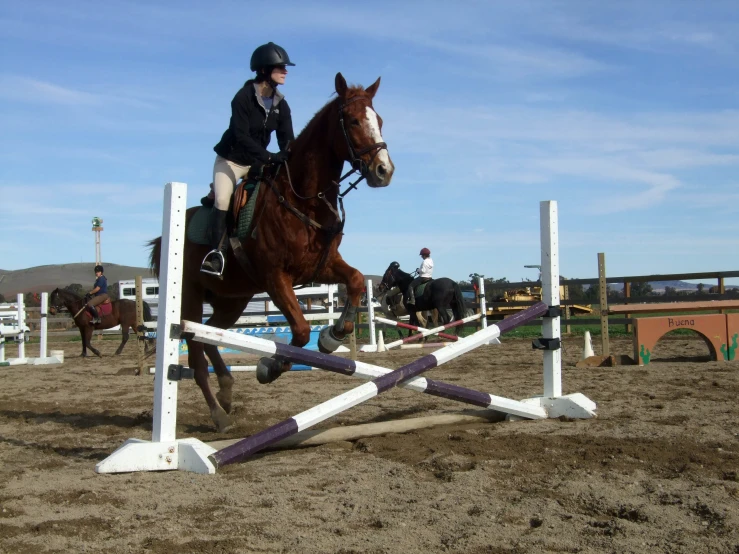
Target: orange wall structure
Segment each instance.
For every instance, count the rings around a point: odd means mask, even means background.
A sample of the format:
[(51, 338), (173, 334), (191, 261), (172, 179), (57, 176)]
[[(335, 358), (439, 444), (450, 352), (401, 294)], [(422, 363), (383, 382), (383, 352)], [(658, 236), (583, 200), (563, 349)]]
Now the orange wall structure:
[[(727, 331), (727, 316), (723, 314), (711, 314), (707, 315), (681, 315), (638, 318), (634, 320), (634, 359), (638, 365), (645, 365), (649, 363), (653, 349), (660, 338), (669, 332), (679, 329), (691, 329), (700, 335), (708, 346), (712, 360), (727, 360), (736, 358), (736, 353), (734, 349), (734, 358), (730, 358), (730, 348)], [(739, 331), (739, 314), (730, 314), (736, 316), (734, 326), (734, 337)]]

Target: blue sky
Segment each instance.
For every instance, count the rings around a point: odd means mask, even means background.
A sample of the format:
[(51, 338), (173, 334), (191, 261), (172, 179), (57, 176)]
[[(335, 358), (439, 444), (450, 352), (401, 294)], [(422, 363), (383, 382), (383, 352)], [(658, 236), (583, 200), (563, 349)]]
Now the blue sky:
[(522, 265), (539, 263), (538, 200), (559, 201), (561, 272), (568, 277), (595, 277), (598, 252), (606, 252), (608, 274), (623, 275), (731, 270), (739, 267), (739, 19), (735, 0), (620, 2), (524, 0), (513, 2), (253, 2), (24, 1), (0, 3), (0, 216), (6, 236), (0, 243), (0, 269), (95, 260), (91, 216), (104, 218), (103, 261), (129, 265), (146, 265), (145, 241), (160, 234), (164, 182), (186, 181), (192, 206), (208, 188), (215, 154), (212, 149), (228, 124), (231, 98), (249, 76), (248, 60), (255, 46), (271, 40), (284, 46), (295, 63), (282, 90), (291, 104), (296, 132), (330, 99), (337, 70), (351, 83), (367, 85), (383, 77), (374, 105), (385, 122), (383, 132), (396, 168), (393, 183), (383, 190), (363, 187), (347, 196), (347, 227), (341, 251), (347, 261), (365, 273), (381, 273), (393, 259), (409, 270), (418, 266), (420, 247), (430, 247), (438, 275), (461, 279), (473, 272), (511, 280), (537, 277)]

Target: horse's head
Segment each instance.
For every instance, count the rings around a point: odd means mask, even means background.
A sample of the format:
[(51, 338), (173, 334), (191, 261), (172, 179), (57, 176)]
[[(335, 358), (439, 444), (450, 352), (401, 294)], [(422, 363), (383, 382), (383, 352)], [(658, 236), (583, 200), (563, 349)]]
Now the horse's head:
[(393, 286), (395, 286), (398, 280), (398, 276), (397, 275), (400, 267), (398, 261), (393, 261), (389, 266), (385, 272), (381, 281), (378, 287), (379, 292), (389, 291)]
[(49, 303), (48, 310), (51, 315), (56, 315), (64, 306), (59, 293), (59, 289), (57, 288), (50, 294), (49, 299)]
[(366, 89), (359, 87), (349, 87), (341, 73), (336, 73), (335, 86), (339, 104), (340, 128), (344, 140), (339, 139), (334, 142), (337, 155), (348, 162), (365, 177), (370, 187), (383, 187), (389, 184), (394, 172), (394, 168), (381, 133), (382, 119), (373, 108), (372, 101), (379, 87), (380, 78)]

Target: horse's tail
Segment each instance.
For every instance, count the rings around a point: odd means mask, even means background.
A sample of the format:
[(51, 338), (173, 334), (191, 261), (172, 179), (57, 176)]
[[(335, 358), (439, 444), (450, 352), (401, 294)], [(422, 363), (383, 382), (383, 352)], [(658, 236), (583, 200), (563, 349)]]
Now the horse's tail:
[(465, 301), (461, 289), (459, 285), (456, 281), (453, 281), (454, 296), (452, 304), (452, 309), (454, 316), (454, 321), (462, 319), (466, 316), (466, 310)]
[(160, 266), (161, 246), (162, 238), (158, 237), (148, 242), (148, 246), (152, 249), (150, 251), (149, 266), (150, 270), (158, 277), (160, 272)]
[(144, 321), (148, 322), (153, 320), (151, 309), (148, 303), (144, 301), (143, 303)]

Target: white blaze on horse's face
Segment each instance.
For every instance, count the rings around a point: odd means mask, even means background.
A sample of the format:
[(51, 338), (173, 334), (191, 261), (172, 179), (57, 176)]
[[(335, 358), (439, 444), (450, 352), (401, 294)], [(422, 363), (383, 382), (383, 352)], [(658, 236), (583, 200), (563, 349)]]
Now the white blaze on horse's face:
[[(368, 184), (373, 187), (380, 187), (387, 186), (390, 182), (395, 169), (386, 148), (383, 148), (378, 151), (369, 167), (370, 173), (367, 178)], [(366, 126), (367, 132), (373, 142), (378, 143), (384, 142), (381, 132), (377, 114), (369, 105), (366, 109)]]

